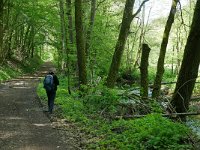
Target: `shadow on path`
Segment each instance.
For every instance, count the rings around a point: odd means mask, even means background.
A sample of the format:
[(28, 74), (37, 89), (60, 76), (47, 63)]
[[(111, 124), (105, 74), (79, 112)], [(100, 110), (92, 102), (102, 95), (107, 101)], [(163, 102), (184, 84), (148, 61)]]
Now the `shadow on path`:
[(28, 75), (5, 82), (0, 85), (0, 149), (3, 150), (57, 150), (79, 149), (70, 136), (71, 133), (61, 133), (57, 130), (53, 128), (50, 121), (43, 112), (42, 108), (40, 106), (36, 92), (36, 88), (40, 80), (47, 72), (52, 65), (51, 63), (46, 63), (42, 66), (41, 70), (32, 75)]

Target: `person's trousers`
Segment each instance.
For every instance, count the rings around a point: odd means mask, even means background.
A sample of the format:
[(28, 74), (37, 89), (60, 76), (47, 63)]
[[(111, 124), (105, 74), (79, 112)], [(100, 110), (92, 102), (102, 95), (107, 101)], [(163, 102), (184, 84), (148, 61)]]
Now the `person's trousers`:
[(52, 113), (54, 106), (54, 102), (56, 94), (56, 91), (47, 91), (46, 94), (47, 92), (48, 102), (48, 109), (50, 113)]

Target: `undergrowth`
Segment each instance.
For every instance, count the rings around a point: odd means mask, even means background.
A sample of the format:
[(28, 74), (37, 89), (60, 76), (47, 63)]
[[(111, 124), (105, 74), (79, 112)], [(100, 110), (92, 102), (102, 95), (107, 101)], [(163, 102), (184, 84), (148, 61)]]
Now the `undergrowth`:
[[(179, 123), (172, 122), (170, 119), (164, 118), (159, 114), (150, 114), (145, 117), (137, 119), (129, 120), (119, 119), (117, 120), (112, 118), (119, 110), (118, 105), (120, 98), (115, 90), (111, 90), (102, 85), (99, 85), (95, 87), (84, 87), (85, 93), (80, 94), (78, 91), (73, 93), (72, 95), (69, 95), (67, 91), (66, 78), (60, 75), (59, 79), (61, 84), (60, 85), (57, 92), (56, 101), (55, 99), (56, 105), (60, 106), (62, 110), (62, 116), (66, 118), (67, 120), (72, 122), (77, 123), (87, 136), (87, 140), (84, 144), (86, 149), (92, 149), (127, 150), (159, 150), (163, 149), (170, 150), (188, 150), (192, 149), (188, 137), (191, 133), (190, 129), (184, 125)], [(38, 88), (38, 94), (42, 99), (46, 101), (46, 94), (41, 83)]]
[(0, 66), (0, 82), (13, 78), (17, 77), (25, 73), (29, 73), (33, 72), (42, 64), (42, 60), (38, 57), (36, 55), (36, 57), (28, 59), (27, 61), (23, 62), (21, 62), (15, 59), (13, 59), (9, 61), (2, 66)]

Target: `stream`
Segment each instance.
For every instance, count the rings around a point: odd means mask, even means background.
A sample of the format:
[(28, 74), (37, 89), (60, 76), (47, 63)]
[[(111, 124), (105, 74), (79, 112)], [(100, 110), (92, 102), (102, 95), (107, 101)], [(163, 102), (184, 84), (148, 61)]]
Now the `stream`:
[(193, 132), (197, 134), (196, 135), (200, 138), (200, 115), (193, 117), (189, 117), (187, 120), (186, 125), (191, 129), (192, 129)]

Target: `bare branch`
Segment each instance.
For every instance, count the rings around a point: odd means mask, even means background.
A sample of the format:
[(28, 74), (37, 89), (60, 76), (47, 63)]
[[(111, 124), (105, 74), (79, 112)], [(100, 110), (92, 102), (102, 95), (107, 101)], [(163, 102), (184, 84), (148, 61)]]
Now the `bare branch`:
[(137, 12), (132, 15), (132, 20), (135, 16), (139, 15), (138, 14), (141, 10), (141, 9), (146, 2), (150, 0), (144, 0), (141, 4), (137, 11), (135, 11)]
[(184, 23), (183, 15), (181, 2), (179, 0), (178, 2), (180, 7), (181, 17), (182, 22), (180, 23), (184, 25), (184, 29), (186, 33), (187, 31), (185, 26), (189, 27)]
[[(198, 110), (197, 112), (193, 112), (179, 113), (173, 113), (165, 114), (161, 114), (161, 116), (166, 117), (176, 118), (178, 116), (188, 116), (195, 115), (199, 115), (200, 113)], [(141, 118), (146, 116), (148, 115), (128, 115), (124, 116), (116, 116), (115, 119), (128, 119), (137, 118)]]

